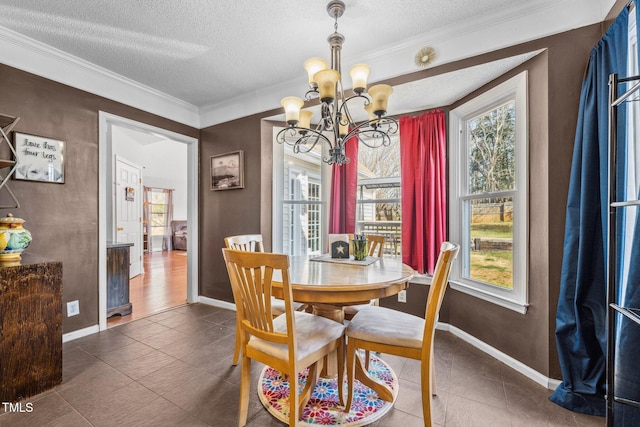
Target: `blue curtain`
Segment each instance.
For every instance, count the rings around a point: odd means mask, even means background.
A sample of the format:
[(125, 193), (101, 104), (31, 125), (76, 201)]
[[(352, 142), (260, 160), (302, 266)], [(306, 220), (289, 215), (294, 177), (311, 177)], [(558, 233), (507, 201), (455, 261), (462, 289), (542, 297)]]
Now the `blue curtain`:
[[(567, 206), (560, 291), (556, 320), (556, 340), (563, 381), (550, 398), (554, 402), (570, 410), (593, 415), (605, 416), (605, 401), (606, 313), (606, 233), (608, 217), (607, 183), (608, 169), (608, 79), (611, 72), (626, 76), (627, 64), (628, 9), (624, 8), (614, 23), (592, 51), (587, 72), (582, 88)], [(625, 125), (618, 125), (619, 137), (623, 139), (626, 131)]]

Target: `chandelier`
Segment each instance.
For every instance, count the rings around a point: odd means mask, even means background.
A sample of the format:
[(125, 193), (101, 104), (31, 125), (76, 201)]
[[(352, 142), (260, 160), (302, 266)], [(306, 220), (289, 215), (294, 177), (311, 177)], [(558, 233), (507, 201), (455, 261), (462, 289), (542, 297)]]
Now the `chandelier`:
[[(334, 32), (328, 38), (331, 51), (331, 67), (327, 68), (327, 62), (320, 58), (311, 58), (305, 62), (304, 67), (308, 74), (309, 89), (304, 96), (307, 101), (319, 97), (321, 109), (321, 117), (316, 125), (311, 124), (313, 111), (302, 109), (305, 100), (293, 96), (282, 99), (281, 103), (285, 111), (285, 119), (288, 126), (276, 135), (276, 142), (291, 145), (294, 153), (307, 153), (314, 149), (318, 142), (326, 142), (329, 147), (329, 155), (322, 159), (325, 163), (341, 165), (351, 162), (345, 153), (345, 144), (354, 138), (354, 144), (359, 141), (372, 148), (391, 145), (390, 135), (397, 132), (398, 124), (395, 119), (386, 117), (388, 99), (394, 88), (385, 84), (372, 85), (367, 91), (367, 81), (370, 71), (368, 65), (358, 64), (352, 67), (350, 71), (352, 82), (352, 94), (345, 95), (341, 79), (341, 50), (345, 37), (338, 32), (338, 18), (342, 16), (346, 7), (341, 0), (331, 0), (327, 6), (328, 15), (335, 19)], [(368, 119), (358, 123), (352, 118), (348, 105), (355, 105), (359, 101), (368, 115)], [(324, 133), (330, 133), (328, 138)]]

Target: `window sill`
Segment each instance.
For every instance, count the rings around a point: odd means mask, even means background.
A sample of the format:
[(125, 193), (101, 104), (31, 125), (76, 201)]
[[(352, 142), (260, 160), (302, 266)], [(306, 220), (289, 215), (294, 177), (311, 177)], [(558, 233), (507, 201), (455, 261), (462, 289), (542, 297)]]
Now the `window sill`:
[(521, 314), (526, 314), (529, 304), (520, 302), (487, 292), (478, 289), (459, 282), (450, 281), (450, 287), (456, 290), (481, 299), (493, 303), (497, 305), (517, 312)]
[(411, 284), (430, 285), (432, 281), (432, 276), (425, 274), (421, 274), (415, 271), (414, 270), (414, 275), (412, 279), (408, 282)]
[[(458, 282), (450, 281), (449, 282), (451, 288), (469, 295), (476, 297), (522, 314), (526, 314), (529, 304), (525, 304), (493, 294), (479, 290), (468, 285)], [(430, 285), (432, 281), (432, 276), (415, 272), (414, 271), (414, 276), (409, 282), (410, 284), (423, 285)]]

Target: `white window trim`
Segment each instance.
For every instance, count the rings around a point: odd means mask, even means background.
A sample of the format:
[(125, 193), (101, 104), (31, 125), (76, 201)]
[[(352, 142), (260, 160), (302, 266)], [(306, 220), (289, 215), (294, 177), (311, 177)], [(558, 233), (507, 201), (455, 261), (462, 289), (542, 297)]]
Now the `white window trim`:
[[(273, 252), (283, 252), (283, 245), (282, 241), (283, 231), (282, 223), (283, 209), (283, 195), (282, 181), (284, 178), (284, 144), (276, 142), (276, 134), (284, 128), (273, 125), (272, 134), (272, 153), (273, 165), (272, 188), (272, 239), (271, 243)], [(321, 229), (321, 238), (320, 245), (323, 249), (326, 245), (328, 230), (328, 209), (330, 193), (331, 166), (321, 161), (321, 175), (313, 174), (317, 178), (321, 185), (321, 216), (322, 220)], [(328, 156), (328, 150), (326, 144), (322, 143), (321, 157)]]
[(528, 245), (528, 124), (527, 72), (525, 71), (493, 88), (450, 112), (450, 169), (449, 178), (450, 186), (449, 233), (451, 241), (463, 243), (463, 215), (461, 199), (462, 183), (460, 177), (462, 171), (467, 171), (467, 157), (460, 152), (466, 136), (465, 121), (511, 100), (515, 100), (516, 111), (516, 184), (524, 188), (517, 188), (513, 197), (514, 209), (513, 252), (513, 273), (514, 285), (513, 290), (505, 289), (469, 279), (462, 276), (465, 251), (470, 251), (469, 245), (461, 245), (461, 256), (457, 257), (452, 267), (450, 285), (454, 289), (523, 314), (528, 310), (528, 266), (527, 261)]

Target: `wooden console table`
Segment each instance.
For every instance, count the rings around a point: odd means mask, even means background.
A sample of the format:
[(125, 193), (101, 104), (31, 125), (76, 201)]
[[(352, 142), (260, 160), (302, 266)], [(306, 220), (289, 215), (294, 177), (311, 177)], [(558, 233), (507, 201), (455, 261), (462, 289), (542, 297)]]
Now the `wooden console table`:
[(20, 262), (0, 264), (0, 402), (15, 402), (47, 390), (62, 382), (62, 262), (54, 262), (25, 253)]
[(130, 247), (134, 245), (131, 243), (121, 243), (109, 242), (107, 245), (107, 318), (117, 314), (122, 315), (129, 315), (132, 311), (132, 305), (129, 300), (130, 296), (129, 289), (130, 257)]

